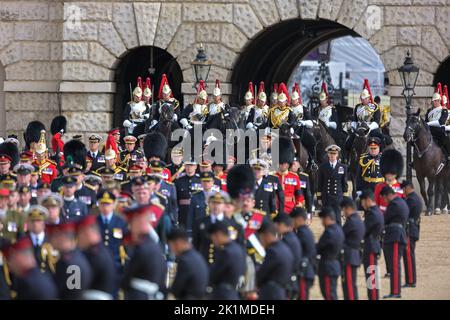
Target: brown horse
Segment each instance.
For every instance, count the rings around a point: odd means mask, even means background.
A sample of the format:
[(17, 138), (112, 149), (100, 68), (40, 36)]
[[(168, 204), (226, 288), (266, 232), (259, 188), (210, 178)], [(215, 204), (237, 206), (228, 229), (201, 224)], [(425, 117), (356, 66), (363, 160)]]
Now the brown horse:
[(284, 136), (290, 138), (292, 141), (295, 148), (295, 154), (301, 166), (306, 169), (308, 164), (308, 154), (305, 148), (302, 144), (300, 138), (295, 135), (292, 134), (291, 131), (292, 126), (291, 125), (287, 123), (283, 123), (279, 128), (279, 132), (280, 136)]
[(329, 146), (336, 143), (334, 139), (330, 134), (327, 129), (324, 123), (320, 120), (314, 120), (313, 123), (314, 123), (313, 130), (313, 135), (316, 140), (316, 151), (317, 163), (320, 164), (327, 160), (325, 149)]
[[(427, 207), (427, 211), (426, 215), (431, 215), (432, 213), (439, 214), (443, 204), (442, 200), (442, 195), (447, 193), (446, 186), (446, 181), (449, 176), (449, 166), (442, 166), (445, 161), (445, 156), (440, 147), (434, 141), (429, 128), (425, 121), (420, 116), (420, 108), (415, 114), (410, 116), (406, 123), (405, 131), (403, 136), (406, 142), (410, 143), (414, 146), (413, 162), (413, 166), (415, 170), (420, 187), (420, 191)], [(425, 179), (429, 180), (427, 191), (425, 191)]]

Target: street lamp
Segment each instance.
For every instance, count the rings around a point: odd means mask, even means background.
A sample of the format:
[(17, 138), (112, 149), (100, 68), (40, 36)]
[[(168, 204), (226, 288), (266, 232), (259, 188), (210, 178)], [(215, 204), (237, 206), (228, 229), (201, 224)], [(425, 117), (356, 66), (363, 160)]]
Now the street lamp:
[[(407, 55), (402, 66), (398, 69), (402, 82), (404, 88), (402, 94), (404, 96), (406, 103), (406, 116), (408, 121), (411, 114), (411, 106), (412, 98), (415, 94), (415, 88), (419, 73), (419, 68), (414, 65), (408, 49)], [(407, 180), (412, 181), (412, 168), (410, 164), (411, 162), (411, 144), (407, 143), (407, 151), (406, 155), (407, 169), (406, 177), (407, 175)]]
[(211, 67), (212, 63), (211, 62), (207, 57), (204, 49), (202, 44), (200, 44), (200, 47), (196, 50), (198, 50), (197, 54), (195, 58), (191, 63), (192, 66), (194, 71), (196, 81), (194, 85), (195, 88), (200, 81), (200, 80), (204, 80), (206, 86), (206, 84)]

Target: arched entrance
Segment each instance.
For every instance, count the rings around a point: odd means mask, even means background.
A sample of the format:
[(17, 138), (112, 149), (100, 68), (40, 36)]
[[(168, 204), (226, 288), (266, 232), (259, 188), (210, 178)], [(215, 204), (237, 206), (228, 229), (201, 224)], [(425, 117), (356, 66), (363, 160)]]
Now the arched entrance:
[(322, 19), (316, 20), (308, 20), (294, 19), (284, 21), (270, 27), (265, 30), (253, 40), (249, 43), (240, 56), (234, 67), (231, 82), (233, 84), (231, 101), (235, 103), (239, 103), (246, 91), (249, 81), (264, 81), (267, 85), (276, 82), (287, 81), (289, 77), (300, 61), (313, 49), (322, 43), (340, 37), (348, 35), (355, 36), (359, 36), (356, 32), (336, 22)]
[(442, 62), (437, 71), (435, 75), (433, 85), (436, 86), (438, 82), (443, 84), (441, 85), (449, 85), (450, 87), (450, 55), (447, 59)]
[(4, 82), (6, 78), (5, 74), (5, 70), (2, 64), (0, 62), (0, 135), (5, 136), (6, 136), (6, 116), (5, 103)]
[(122, 116), (124, 108), (131, 98), (130, 87), (132, 91), (136, 85), (137, 77), (142, 76), (144, 83), (146, 78), (150, 76), (153, 88), (154, 99), (157, 99), (157, 94), (162, 75), (166, 73), (175, 97), (182, 99), (181, 89), (181, 85), (183, 81), (182, 72), (180, 67), (175, 58), (166, 51), (157, 47), (145, 46), (131, 50), (123, 57), (119, 63), (115, 73), (116, 91), (114, 102), (114, 126), (121, 126), (123, 122)]

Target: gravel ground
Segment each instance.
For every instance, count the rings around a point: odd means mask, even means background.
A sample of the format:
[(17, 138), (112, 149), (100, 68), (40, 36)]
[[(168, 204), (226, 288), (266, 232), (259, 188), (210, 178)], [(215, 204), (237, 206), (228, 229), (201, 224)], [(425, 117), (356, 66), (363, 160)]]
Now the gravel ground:
[[(420, 239), (416, 245), (417, 281), (417, 288), (402, 288), (402, 300), (450, 300), (450, 215), (437, 215), (430, 217), (426, 217), (422, 216)], [(383, 277), (385, 272), (385, 264), (384, 259), (381, 254), (379, 261), (381, 276), (381, 284), (380, 297), (389, 293), (389, 279)], [(358, 271), (358, 291), (360, 299), (367, 299), (367, 293), (365, 285), (365, 281), (362, 266)], [(314, 215), (311, 227), (316, 237), (316, 242), (323, 230), (320, 219)], [(315, 282), (310, 294), (312, 299), (322, 299), (317, 276)], [(343, 299), (343, 295), (340, 278), (338, 281), (338, 295), (339, 299)], [(402, 263), (402, 283), (404, 283), (404, 279), (403, 260)]]

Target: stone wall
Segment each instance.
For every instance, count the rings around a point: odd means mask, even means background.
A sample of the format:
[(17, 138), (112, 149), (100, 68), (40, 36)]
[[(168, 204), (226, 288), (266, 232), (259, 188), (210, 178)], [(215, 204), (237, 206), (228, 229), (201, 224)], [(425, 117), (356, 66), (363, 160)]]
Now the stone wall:
[(450, 0), (337, 0), (329, 1), (307, 0), (230, 0), (100, 1), (0, 1), (0, 61), (6, 70), (5, 95), (7, 131), (20, 133), (28, 121), (38, 118), (48, 125), (54, 115), (62, 113), (68, 117), (70, 135), (77, 133), (103, 132), (111, 126), (114, 88), (114, 71), (120, 60), (132, 48), (151, 45), (165, 49), (176, 58), (183, 72), (185, 101), (189, 101), (193, 93), (191, 84), (194, 79), (190, 64), (199, 43), (203, 43), (213, 63), (210, 79), (220, 78), (225, 95), (231, 93), (230, 80), (234, 63), (249, 42), (266, 28), (281, 21), (295, 18), (308, 19), (322, 18), (336, 21), (354, 30), (369, 41), (381, 57), (389, 76), (393, 116), (392, 132), (396, 134), (402, 133), (403, 99), (399, 97), (401, 93), (401, 82), (396, 70), (402, 63), (407, 50), (411, 51), (415, 62), (421, 69), (414, 105), (423, 107), (426, 103), (425, 97), (431, 96), (433, 76), (441, 62), (449, 55), (450, 39)]

